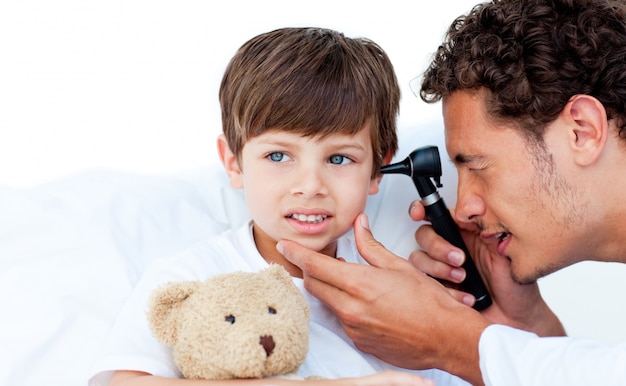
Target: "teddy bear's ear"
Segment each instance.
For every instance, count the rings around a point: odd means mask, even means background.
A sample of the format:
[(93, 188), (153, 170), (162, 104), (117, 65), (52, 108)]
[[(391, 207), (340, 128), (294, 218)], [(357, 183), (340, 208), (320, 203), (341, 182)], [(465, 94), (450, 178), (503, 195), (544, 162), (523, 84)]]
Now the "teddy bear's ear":
[(156, 289), (153, 293), (150, 302), (148, 314), (148, 320), (154, 335), (161, 342), (171, 347), (177, 341), (177, 324), (176, 315), (179, 315), (177, 311), (187, 298), (195, 292), (200, 284), (200, 281), (187, 281), (183, 282), (173, 282)]

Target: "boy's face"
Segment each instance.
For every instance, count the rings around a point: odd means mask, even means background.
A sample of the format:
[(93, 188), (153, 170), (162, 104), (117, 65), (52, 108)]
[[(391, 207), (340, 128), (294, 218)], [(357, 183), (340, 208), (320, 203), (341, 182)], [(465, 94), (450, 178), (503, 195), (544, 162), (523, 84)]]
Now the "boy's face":
[(333, 135), (321, 139), (278, 130), (271, 130), (246, 142), (242, 151), (240, 168), (236, 166), (229, 170), (231, 185), (236, 188), (243, 188), (247, 204), (254, 220), (254, 235), (257, 246), (263, 256), (276, 253), (275, 246), (277, 240), (289, 239), (315, 250), (335, 256), (337, 238), (349, 231), (356, 216), (364, 210), (368, 194), (378, 193), (380, 177), (372, 179), (373, 155), (369, 126), (365, 125), (356, 135)]

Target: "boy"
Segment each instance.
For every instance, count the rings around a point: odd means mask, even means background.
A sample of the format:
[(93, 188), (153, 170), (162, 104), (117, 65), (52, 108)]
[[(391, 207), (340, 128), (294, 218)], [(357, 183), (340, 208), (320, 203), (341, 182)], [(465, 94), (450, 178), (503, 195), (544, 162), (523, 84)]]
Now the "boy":
[[(149, 296), (157, 286), (167, 281), (202, 280), (217, 274), (234, 271), (257, 271), (273, 263), (284, 265), (302, 290), (302, 271), (290, 263), (276, 250), (276, 240), (288, 238), (332, 257), (339, 257), (351, 262), (362, 262), (353, 243), (343, 236), (350, 230), (354, 220), (364, 209), (368, 195), (377, 193), (381, 177), (378, 171), (381, 165), (389, 162), (397, 147), (395, 125), (400, 95), (393, 68), (386, 54), (374, 43), (365, 39), (350, 39), (337, 32), (318, 28), (285, 28), (257, 36), (243, 45), (227, 66), (220, 89), (223, 130), (217, 141), (219, 155), (232, 187), (243, 190), (252, 220), (241, 228), (199, 244), (176, 258), (160, 260), (143, 275), (116, 322), (90, 385), (115, 385), (192, 383), (180, 378), (169, 351), (151, 336), (145, 314)], [(315, 299), (307, 295), (312, 314), (309, 355), (299, 371), (301, 376), (316, 375), (328, 378), (323, 383), (352, 384), (389, 384), (393, 383), (432, 384), (416, 374), (405, 372), (379, 372), (393, 367), (358, 351), (344, 333), (336, 317)], [(432, 371), (428, 375), (446, 384), (461, 383), (458, 379), (444, 373)], [(256, 382), (250, 379), (229, 382)]]

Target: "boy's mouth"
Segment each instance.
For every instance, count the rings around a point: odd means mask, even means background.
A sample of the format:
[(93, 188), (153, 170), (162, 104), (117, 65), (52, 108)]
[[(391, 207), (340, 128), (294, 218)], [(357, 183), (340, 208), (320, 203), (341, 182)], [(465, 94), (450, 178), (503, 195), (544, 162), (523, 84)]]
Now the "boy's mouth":
[(321, 223), (323, 221), (329, 216), (327, 215), (320, 214), (314, 215), (310, 215), (294, 213), (294, 214), (289, 215), (288, 217), (300, 222), (306, 223), (313, 224)]

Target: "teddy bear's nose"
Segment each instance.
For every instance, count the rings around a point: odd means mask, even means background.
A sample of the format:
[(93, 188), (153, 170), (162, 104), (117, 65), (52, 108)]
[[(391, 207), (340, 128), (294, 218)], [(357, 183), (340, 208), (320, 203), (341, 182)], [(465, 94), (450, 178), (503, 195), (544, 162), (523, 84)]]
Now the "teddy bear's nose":
[(267, 356), (269, 357), (273, 351), (275, 347), (275, 343), (272, 336), (270, 335), (265, 335), (260, 337), (260, 341), (259, 342), (263, 347), (265, 351)]

